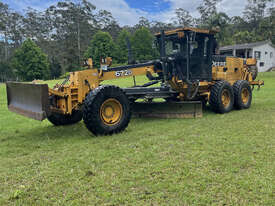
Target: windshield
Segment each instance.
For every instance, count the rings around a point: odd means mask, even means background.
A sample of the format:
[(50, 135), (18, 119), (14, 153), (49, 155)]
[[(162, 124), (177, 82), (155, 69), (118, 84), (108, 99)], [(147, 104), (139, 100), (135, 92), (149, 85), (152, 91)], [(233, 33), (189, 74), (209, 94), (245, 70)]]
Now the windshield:
[[(182, 57), (186, 57), (187, 51), (187, 42), (186, 38), (179, 38), (176, 36), (165, 37), (165, 54), (168, 56), (172, 56), (180, 54)], [(190, 54), (191, 56), (195, 56), (206, 57), (210, 52), (210, 45), (209, 37), (203, 34), (197, 34), (194, 39), (190, 42)], [(158, 43), (158, 48), (161, 49), (160, 46), (160, 38), (158, 38), (157, 45)]]
[[(182, 55), (186, 54), (186, 39), (180, 39), (176, 37), (170, 37), (165, 39), (165, 52), (167, 56), (172, 56), (177, 54), (181, 54)], [(160, 48), (160, 43), (159, 45), (160, 37), (158, 40), (158, 48)]]

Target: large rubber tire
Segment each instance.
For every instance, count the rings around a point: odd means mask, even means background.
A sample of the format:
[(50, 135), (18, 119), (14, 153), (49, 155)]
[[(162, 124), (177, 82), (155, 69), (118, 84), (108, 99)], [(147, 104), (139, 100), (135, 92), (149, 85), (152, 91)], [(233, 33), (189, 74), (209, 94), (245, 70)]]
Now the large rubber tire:
[(233, 108), (234, 102), (234, 95), (232, 86), (226, 81), (222, 80), (215, 83), (212, 87), (210, 93), (209, 103), (213, 111), (217, 113), (221, 113), (221, 114), (230, 112)]
[(72, 112), (72, 115), (65, 115), (57, 113), (53, 113), (48, 117), (47, 118), (50, 122), (56, 126), (58, 126), (74, 124), (82, 120), (82, 111), (78, 110), (76, 112), (76, 110)]
[(234, 93), (234, 97), (235, 101), (234, 100), (234, 105), (236, 109), (246, 109), (250, 108), (252, 100), (252, 91), (249, 82), (245, 80), (239, 80), (235, 82), (233, 86)]
[[(123, 90), (116, 86), (108, 85), (103, 85), (90, 92), (87, 96), (84, 102), (83, 107), (83, 119), (86, 126), (93, 134), (98, 135), (110, 135), (116, 133), (122, 132), (128, 125), (131, 117), (131, 113), (130, 104), (128, 99)], [(118, 117), (113, 121), (107, 122), (106, 119), (115, 117), (113, 118)], [(107, 117), (106, 112), (108, 108), (111, 112)], [(110, 101), (109, 105), (108, 105), (107, 101)], [(114, 109), (118, 107), (120, 109)]]
[(250, 70), (248, 71), (252, 73), (252, 78), (254, 81), (257, 77), (258, 73), (258, 67), (256, 66), (250, 66), (248, 70)]

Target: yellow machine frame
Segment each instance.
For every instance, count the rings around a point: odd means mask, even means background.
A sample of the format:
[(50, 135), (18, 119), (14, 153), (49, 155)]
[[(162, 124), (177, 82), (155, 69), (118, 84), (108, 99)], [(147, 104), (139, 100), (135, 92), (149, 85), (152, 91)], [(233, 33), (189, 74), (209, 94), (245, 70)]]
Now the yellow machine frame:
[[(55, 95), (59, 97), (58, 101), (57, 108), (52, 107), (51, 110), (57, 112), (65, 114), (71, 114), (73, 110), (77, 109), (82, 104), (85, 99), (86, 95), (92, 90), (98, 87), (102, 81), (122, 78), (143, 75), (152, 75), (157, 73), (154, 69), (154, 65), (134, 68), (120, 72), (130, 72), (126, 75), (122, 75), (118, 76), (116, 71), (111, 71), (105, 72), (102, 70), (92, 68), (92, 62), (91, 58), (88, 62), (88, 69), (86, 70), (74, 72), (70, 73), (69, 82), (71, 84), (60, 87), (60, 85), (56, 85), (54, 89), (49, 89), (49, 95)], [(248, 64), (244, 64), (244, 60), (242, 58), (230, 57), (226, 58), (227, 69), (225, 71), (223, 65), (217, 65), (212, 67), (212, 73), (213, 81), (211, 82), (203, 81), (199, 83), (199, 92), (201, 96), (206, 96), (208, 99), (210, 94), (209, 87), (219, 80), (226, 80), (232, 85), (238, 80), (246, 80), (252, 85), (263, 85), (263, 81), (253, 81), (251, 73), (248, 70)], [(169, 83), (174, 90), (179, 92), (179, 96), (183, 101), (186, 94), (188, 85), (184, 82), (174, 77)], [(256, 65), (256, 59), (250, 59), (246, 61), (251, 65)]]

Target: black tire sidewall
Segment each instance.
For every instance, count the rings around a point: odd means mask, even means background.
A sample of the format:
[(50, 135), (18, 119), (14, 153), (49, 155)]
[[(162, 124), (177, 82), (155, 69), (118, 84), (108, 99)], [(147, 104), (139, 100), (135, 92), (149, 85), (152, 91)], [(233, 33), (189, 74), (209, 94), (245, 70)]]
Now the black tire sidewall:
[[(226, 81), (218, 81), (212, 86), (210, 94), (210, 99), (209, 103), (210, 103), (212, 109), (216, 112), (221, 114), (230, 112), (233, 108), (234, 102), (234, 95), (232, 86)], [(228, 106), (226, 107), (225, 108), (222, 102), (222, 94), (224, 90), (228, 90), (230, 95), (230, 102)]]
[[(229, 84), (225, 84), (221, 89), (219, 94), (219, 98), (220, 102), (219, 104), (221, 113), (227, 113), (231, 111), (233, 107), (234, 103), (234, 97), (232, 88)], [(222, 104), (222, 95), (221, 95), (224, 90), (228, 90), (230, 95), (230, 103), (227, 107), (223, 107), (225, 106)]]
[[(233, 87), (234, 89), (235, 102), (234, 105), (236, 109), (246, 109), (250, 108), (252, 100), (252, 91), (249, 82), (245, 80), (240, 80), (236, 82), (235, 83)], [(245, 104), (242, 100), (242, 90), (245, 88), (247, 88), (250, 96), (248, 102)]]
[[(128, 100), (127, 98), (126, 100), (124, 95), (108, 95), (103, 98), (100, 96), (97, 98), (95, 98), (95, 102), (96, 100), (100, 106), (98, 106), (94, 108), (98, 114), (97, 117), (99, 123), (100, 121), (100, 127), (104, 128), (104, 130), (108, 131), (107, 133), (111, 132), (114, 130), (116, 130), (121, 127), (122, 123), (124, 122), (127, 115), (127, 110), (129, 110), (128, 107), (131, 107), (125, 103), (129, 101)], [(109, 126), (105, 124), (104, 123), (100, 116), (101, 116), (100, 111), (101, 105), (107, 100), (111, 98), (115, 99), (118, 101), (119, 101), (122, 107), (122, 114), (121, 118), (117, 124)]]
[[(130, 103), (127, 97), (122, 90), (118, 87), (110, 85), (105, 85), (99, 87), (93, 91), (89, 93), (84, 102), (83, 112), (83, 116), (84, 122), (86, 126), (93, 134), (98, 135), (109, 135), (123, 131), (127, 126), (130, 120), (131, 114)], [(111, 125), (106, 125), (101, 117), (100, 110), (101, 106), (106, 100), (111, 98), (115, 99), (119, 101), (122, 107), (122, 114), (121, 118), (117, 124)]]

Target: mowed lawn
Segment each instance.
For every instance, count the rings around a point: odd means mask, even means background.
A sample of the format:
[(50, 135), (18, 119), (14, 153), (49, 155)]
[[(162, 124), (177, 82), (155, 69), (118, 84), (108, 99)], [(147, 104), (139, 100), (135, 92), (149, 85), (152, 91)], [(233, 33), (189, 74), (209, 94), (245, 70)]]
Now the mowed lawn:
[[(275, 206), (275, 73), (260, 74), (259, 79), (265, 80), (265, 85), (260, 91), (254, 90), (252, 107), (248, 110), (234, 111), (224, 115), (214, 114), (208, 108), (204, 112), (204, 117), (199, 119), (132, 119), (125, 132), (111, 136), (94, 137), (86, 128), (83, 122), (70, 126), (54, 127), (47, 120), (40, 122), (23, 117), (8, 111), (6, 105), (5, 85), (0, 85), (0, 205), (173, 205), (266, 205)], [(122, 81), (123, 86), (129, 82)]]

